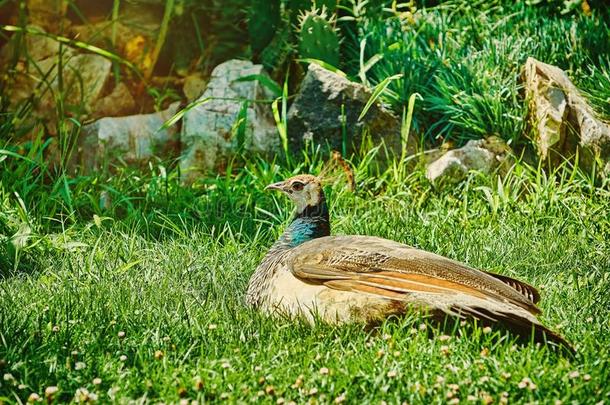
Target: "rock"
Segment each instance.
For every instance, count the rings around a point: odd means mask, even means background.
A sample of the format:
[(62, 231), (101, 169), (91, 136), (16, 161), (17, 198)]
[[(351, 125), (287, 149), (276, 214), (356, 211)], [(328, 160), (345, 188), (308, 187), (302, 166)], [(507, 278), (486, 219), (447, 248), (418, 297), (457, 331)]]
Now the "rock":
[[(5, 84), (5, 89), (13, 109), (25, 100), (31, 97), (34, 101), (33, 118), (54, 119), (56, 112), (56, 97), (59, 91), (58, 66), (59, 47), (56, 42), (41, 35), (26, 35), (25, 45), (30, 57), (18, 61), (13, 74), (9, 76)], [(103, 93), (107, 81), (111, 73), (111, 62), (102, 56), (95, 54), (77, 54), (70, 48), (65, 45), (62, 52), (63, 70), (62, 81), (65, 107), (75, 116), (87, 115), (92, 110), (93, 104)], [(5, 57), (11, 53), (9, 49), (3, 52), (3, 66), (10, 62)], [(13, 47), (16, 43), (12, 43), (5, 48)]]
[[(344, 126), (347, 133), (348, 148), (352, 151), (352, 146), (359, 146), (362, 140), (362, 134), (368, 130), (374, 142), (379, 143), (382, 139), (390, 149), (400, 153), (401, 147), (400, 133), (401, 121), (389, 111), (378, 104), (371, 107), (361, 122), (357, 120), (371, 95), (370, 91), (363, 85), (349, 81), (344, 77), (323, 68), (313, 62), (309, 67), (300, 89), (288, 113), (288, 127), (290, 142), (293, 148), (302, 148), (306, 139), (312, 139), (315, 144), (324, 145), (328, 144), (334, 149), (341, 150), (342, 144), (342, 133)], [(408, 148), (411, 153), (415, 148), (415, 140), (411, 136)], [(342, 123), (342, 106), (345, 114), (345, 124)]]
[[(105, 83), (110, 76), (111, 62), (102, 56), (94, 54), (80, 54), (66, 58), (63, 68), (63, 87), (65, 96), (64, 104), (78, 113), (85, 115), (91, 112), (93, 103), (102, 95)], [(51, 57), (37, 63), (38, 68), (48, 78), (52, 78), (48, 86), (37, 87), (39, 83), (36, 79), (30, 80), (26, 83), (31, 93), (40, 92), (39, 104), (37, 110), (41, 116), (53, 115), (56, 107), (55, 96), (59, 89), (59, 82), (57, 76), (57, 58)], [(30, 66), (29, 71), (32, 75), (40, 77), (36, 68)]]
[[(23, 43), (17, 43), (17, 36), (15, 36), (9, 42), (0, 52), (0, 63), (3, 69), (8, 69), (11, 62), (15, 51), (15, 47), (19, 47), (17, 54), (19, 59), (17, 63), (25, 64), (29, 61), (42, 61), (42, 60), (58, 54), (60, 49), (60, 43), (53, 39), (45, 35), (46, 33), (41, 27), (33, 25), (29, 25), (25, 28), (31, 33), (24, 36)], [(72, 50), (64, 45), (63, 50), (67, 55), (72, 54)]]
[[(89, 23), (75, 25), (70, 28), (71, 35), (79, 40), (104, 49), (113, 48), (123, 57), (140, 68), (144, 68), (146, 63), (150, 63), (145, 59), (155, 45), (156, 36), (162, 22), (164, 7), (163, 3), (146, 4), (128, 1), (120, 3), (118, 19), (115, 26), (105, 18), (95, 22), (91, 21), (100, 10), (90, 10), (91, 15), (86, 15), (89, 19)], [(113, 27), (116, 35), (114, 45), (112, 45), (112, 39)], [(90, 2), (93, 6), (96, 2)]]
[(192, 74), (185, 77), (183, 87), (183, 93), (187, 100), (191, 101), (196, 99), (202, 95), (206, 87), (206, 82), (202, 74), (195, 73), (197, 74)]
[[(183, 154), (180, 164), (186, 183), (192, 182), (201, 172), (221, 168), (233, 156), (240, 152), (268, 154), (278, 149), (279, 140), (269, 104), (252, 102), (251, 100), (272, 99), (272, 95), (256, 81), (237, 81), (240, 77), (265, 74), (263, 67), (248, 61), (230, 60), (217, 66), (213, 71), (206, 89), (198, 100), (202, 102), (211, 97), (224, 99), (212, 99), (204, 104), (192, 108), (184, 115), (182, 136)], [(237, 129), (241, 114), (245, 118), (241, 132)]]
[(112, 117), (129, 115), (136, 111), (136, 103), (132, 95), (126, 85), (122, 81), (113, 89), (111, 93), (95, 102), (92, 108), (91, 118)]
[(173, 152), (178, 149), (179, 135), (175, 126), (165, 129), (161, 129), (162, 125), (177, 112), (180, 103), (174, 103), (167, 110), (151, 114), (145, 114), (122, 117), (114, 117), (102, 118), (82, 128), (79, 140), (78, 155), (79, 162), (73, 162), (88, 171), (99, 169), (101, 165), (117, 161), (135, 164), (143, 164), (155, 157), (167, 158), (173, 156)]
[(597, 160), (607, 171), (610, 167), (610, 124), (596, 117), (594, 112), (587, 102), (570, 80), (565, 72), (557, 67), (543, 63), (531, 57), (526, 60), (525, 71), (526, 100), (529, 100), (530, 121), (534, 129), (535, 136), (534, 140), (541, 159), (549, 158), (552, 163), (557, 164), (561, 162), (563, 158), (570, 158), (578, 152), (579, 156), (579, 164), (588, 172)]
[(28, 13), (29, 24), (40, 26), (47, 31), (55, 33), (59, 31), (59, 27), (66, 14), (68, 5), (68, 1), (64, 0), (26, 0), (26, 5)]
[(488, 174), (499, 167), (507, 167), (512, 161), (511, 154), (511, 150), (503, 140), (494, 136), (485, 139), (477, 140), (471, 140), (463, 147), (449, 151), (428, 165), (426, 171), (426, 176), (431, 182), (436, 183), (442, 180), (451, 183), (459, 182), (465, 178), (470, 170), (475, 170)]

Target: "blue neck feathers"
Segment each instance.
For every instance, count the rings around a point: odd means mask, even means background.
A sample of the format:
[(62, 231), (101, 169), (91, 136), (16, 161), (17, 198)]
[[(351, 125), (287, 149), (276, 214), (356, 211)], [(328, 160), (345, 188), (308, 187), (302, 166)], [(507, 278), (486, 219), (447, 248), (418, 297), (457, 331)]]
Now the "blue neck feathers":
[(297, 213), (293, 221), (285, 231), (278, 241), (282, 245), (292, 248), (310, 240), (321, 237), (330, 235), (330, 225), (328, 208), (323, 194), (318, 203), (314, 206), (307, 206), (302, 212)]

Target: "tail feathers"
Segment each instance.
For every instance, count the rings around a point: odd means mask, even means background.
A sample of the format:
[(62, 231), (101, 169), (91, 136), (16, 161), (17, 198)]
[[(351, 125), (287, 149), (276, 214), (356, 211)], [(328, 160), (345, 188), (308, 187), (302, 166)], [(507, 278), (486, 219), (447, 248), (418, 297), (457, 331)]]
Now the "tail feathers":
[(474, 308), (468, 308), (460, 307), (451, 309), (460, 316), (466, 316), (480, 320), (483, 324), (494, 325), (498, 324), (516, 334), (522, 338), (528, 340), (533, 339), (533, 341), (545, 344), (549, 342), (568, 351), (574, 355), (576, 352), (572, 345), (559, 335), (538, 322), (513, 312), (499, 312), (491, 311), (485, 308), (478, 307)]

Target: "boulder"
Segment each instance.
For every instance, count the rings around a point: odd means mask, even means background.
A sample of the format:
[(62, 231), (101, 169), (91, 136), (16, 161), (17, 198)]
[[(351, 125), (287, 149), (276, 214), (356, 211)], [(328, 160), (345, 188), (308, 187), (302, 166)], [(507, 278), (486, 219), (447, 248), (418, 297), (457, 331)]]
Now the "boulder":
[(88, 20), (86, 24), (76, 24), (70, 27), (70, 34), (79, 40), (104, 49), (112, 48), (124, 58), (143, 70), (150, 61), (146, 59), (155, 44), (157, 34), (163, 18), (164, 6), (163, 2), (145, 3), (141, 2), (125, 1), (120, 3), (118, 19), (115, 24), (108, 20), (107, 8), (96, 7), (97, 3), (88, 1), (83, 4), (84, 14)]
[[(56, 111), (56, 99), (59, 89), (58, 71), (59, 49), (57, 42), (44, 36), (44, 32), (40, 30), (40, 35), (30, 34), (25, 37), (24, 47), (27, 51), (27, 56), (22, 53), (13, 70), (14, 74), (10, 75), (5, 82), (5, 89), (13, 109), (25, 100), (31, 97), (34, 102), (33, 117), (54, 120)], [(62, 81), (65, 107), (74, 115), (78, 116), (85, 115), (92, 111), (94, 102), (101, 97), (105, 89), (105, 85), (111, 74), (111, 61), (97, 54), (77, 54), (70, 48), (65, 45), (62, 49)], [(11, 49), (17, 44), (11, 41), (3, 50), (1, 60), (2, 66), (7, 67), (10, 62)], [(29, 27), (35, 31), (40, 29), (36, 27)]]
[(179, 135), (175, 125), (167, 129), (162, 129), (162, 125), (178, 111), (179, 103), (174, 103), (167, 110), (151, 114), (144, 114), (121, 117), (112, 117), (102, 118), (82, 128), (77, 152), (78, 162), (73, 162), (88, 171), (99, 169), (103, 165), (110, 163), (122, 162), (143, 165), (155, 157), (168, 158), (173, 156), (179, 145)]
[[(363, 134), (368, 132), (375, 143), (379, 143), (383, 140), (390, 149), (400, 154), (401, 146), (401, 120), (378, 103), (371, 107), (360, 122), (358, 118), (371, 96), (370, 90), (363, 85), (349, 81), (345, 77), (325, 69), (317, 64), (313, 63), (309, 65), (307, 73), (288, 113), (288, 129), (290, 141), (293, 148), (302, 148), (306, 139), (311, 139), (317, 145), (329, 145), (332, 149), (342, 150), (343, 136), (343, 129), (346, 131), (348, 151), (361, 144)], [(415, 140), (410, 136), (409, 152), (415, 151)]]
[(128, 115), (134, 113), (137, 107), (136, 102), (128, 88), (122, 81), (111, 91), (111, 93), (97, 100), (93, 105), (90, 118), (115, 117)]
[(469, 141), (464, 147), (451, 150), (447, 152), (439, 158), (428, 164), (426, 170), (426, 177), (433, 183), (437, 183), (443, 181), (450, 183), (458, 182), (464, 179), (471, 170), (479, 171), (488, 174), (500, 167), (504, 168), (512, 163), (511, 149), (502, 139), (492, 136), (486, 139), (474, 140)]
[(29, 23), (35, 25), (39, 26), (50, 32), (57, 33), (62, 22), (63, 19), (65, 23), (65, 17), (68, 7), (68, 1), (64, 0), (26, 0), (26, 7), (27, 7)]
[(206, 87), (207, 82), (206, 81), (201, 73), (195, 73), (185, 77), (182, 89), (185, 97), (190, 101), (194, 100), (200, 97), (203, 93)]
[(187, 111), (183, 118), (182, 133), (183, 154), (180, 164), (185, 182), (190, 183), (202, 172), (221, 168), (233, 156), (241, 152), (269, 154), (279, 148), (279, 140), (269, 104), (257, 102), (253, 100), (269, 100), (273, 98), (269, 91), (257, 81), (238, 81), (239, 78), (251, 75), (265, 75), (262, 65), (255, 65), (248, 61), (230, 60), (219, 65), (213, 70), (206, 89), (198, 100), (201, 104)]
[(551, 163), (557, 164), (561, 162), (562, 158), (570, 158), (578, 152), (580, 165), (589, 171), (595, 162), (599, 163), (603, 169), (610, 172), (610, 124), (598, 118), (583, 96), (570, 80), (566, 73), (557, 67), (543, 63), (531, 57), (526, 60), (524, 76), (526, 90), (526, 97), (529, 103), (529, 121), (534, 129), (534, 141), (541, 159), (550, 159)]

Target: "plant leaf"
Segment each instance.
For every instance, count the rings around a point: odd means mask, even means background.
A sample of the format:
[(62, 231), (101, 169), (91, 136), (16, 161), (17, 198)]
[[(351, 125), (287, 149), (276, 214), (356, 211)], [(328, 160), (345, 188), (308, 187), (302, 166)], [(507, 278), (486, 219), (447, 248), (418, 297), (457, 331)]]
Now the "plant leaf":
[(361, 121), (366, 114), (370, 108), (377, 100), (390, 83), (391, 82), (398, 79), (402, 77), (402, 74), (397, 74), (386, 78), (381, 82), (375, 86), (373, 93), (367, 102), (360, 115), (358, 118), (358, 121)]
[(262, 74), (251, 74), (253, 75), (248, 75), (241, 77), (236, 80), (237, 82), (254, 81), (258, 81), (262, 85), (268, 89), (273, 93), (273, 97), (276, 98), (281, 97), (282, 93), (282, 88), (272, 79), (266, 75)]

